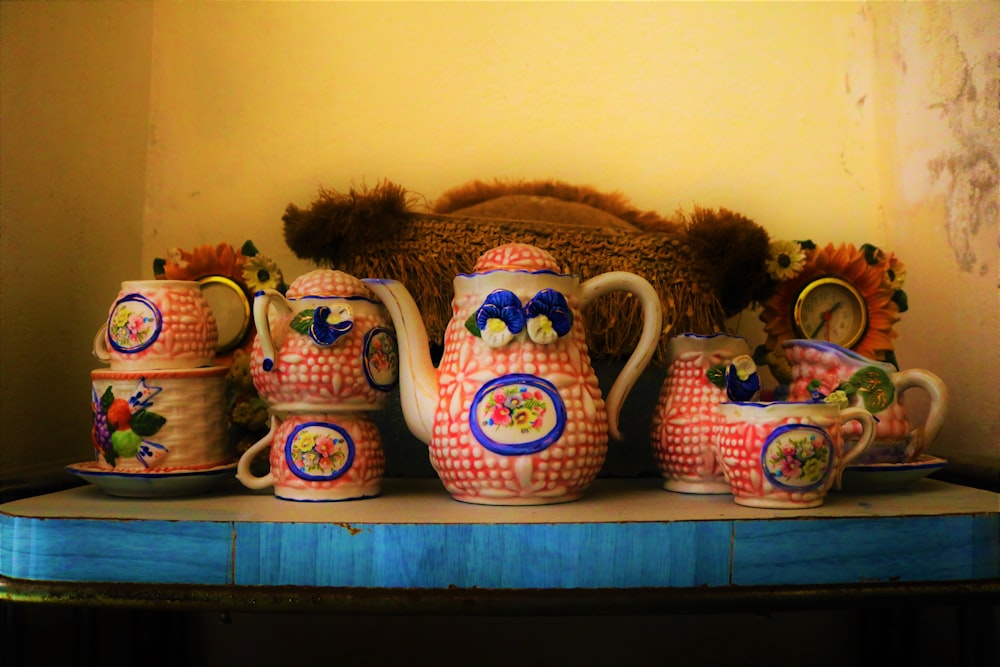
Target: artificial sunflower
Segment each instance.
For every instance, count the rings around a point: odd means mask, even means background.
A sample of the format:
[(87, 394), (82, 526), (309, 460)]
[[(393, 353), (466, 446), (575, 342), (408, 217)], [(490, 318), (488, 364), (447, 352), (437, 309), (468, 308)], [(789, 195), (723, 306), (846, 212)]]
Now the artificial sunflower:
[(770, 297), (763, 303), (760, 318), (765, 324), (766, 339), (763, 354), (779, 349), (781, 341), (797, 338), (791, 317), (798, 294), (810, 281), (823, 276), (836, 276), (852, 284), (861, 294), (868, 308), (868, 325), (863, 337), (852, 349), (858, 354), (876, 360), (892, 359), (893, 341), (897, 334), (892, 328), (899, 320), (898, 290), (894, 289), (886, 278), (890, 258), (873, 246), (858, 248), (849, 244), (835, 246), (831, 243), (822, 248), (807, 249), (804, 266), (794, 277), (779, 282)]

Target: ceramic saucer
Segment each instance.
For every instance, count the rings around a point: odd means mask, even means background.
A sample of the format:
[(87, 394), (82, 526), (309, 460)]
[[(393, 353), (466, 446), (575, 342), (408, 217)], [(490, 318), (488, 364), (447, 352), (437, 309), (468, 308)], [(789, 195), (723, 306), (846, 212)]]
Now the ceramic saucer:
[(902, 463), (881, 463), (847, 466), (843, 473), (843, 490), (879, 491), (886, 490), (895, 490), (939, 470), (947, 464), (946, 460), (929, 455), (923, 455), (915, 461)]
[(207, 492), (226, 479), (233, 478), (238, 463), (227, 464), (205, 469), (175, 469), (169, 472), (157, 471), (146, 472), (134, 471), (119, 471), (100, 468), (95, 461), (90, 461), (66, 466), (66, 470), (99, 487), (109, 495), (136, 498), (171, 497), (193, 495)]

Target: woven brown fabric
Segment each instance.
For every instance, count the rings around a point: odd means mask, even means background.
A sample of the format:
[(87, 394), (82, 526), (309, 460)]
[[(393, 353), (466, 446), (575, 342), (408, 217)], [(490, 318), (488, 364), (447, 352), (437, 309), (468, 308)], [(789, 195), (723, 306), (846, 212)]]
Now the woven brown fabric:
[[(550, 222), (540, 223), (428, 214), (410, 214), (405, 224), (395, 226), (392, 235), (369, 237), (358, 248), (343, 243), (334, 257), (329, 257), (329, 265), (359, 277), (391, 278), (402, 282), (412, 294), (423, 315), (430, 342), (442, 345), (445, 328), (451, 317), (452, 281), (456, 274), (470, 271), (481, 253), (504, 243), (523, 242), (545, 249), (562, 264), (562, 271), (580, 276), (581, 282), (607, 271), (628, 271), (648, 279), (662, 299), (664, 332), (712, 333), (723, 329), (725, 316), (712, 289), (690, 259), (691, 254), (682, 237), (660, 233), (645, 233), (622, 229), (586, 227)], [(636, 345), (642, 326), (641, 309), (627, 293), (611, 293), (591, 304), (583, 311), (591, 355), (597, 358), (625, 358)], [(653, 363), (661, 363), (665, 358), (666, 335), (662, 339)]]

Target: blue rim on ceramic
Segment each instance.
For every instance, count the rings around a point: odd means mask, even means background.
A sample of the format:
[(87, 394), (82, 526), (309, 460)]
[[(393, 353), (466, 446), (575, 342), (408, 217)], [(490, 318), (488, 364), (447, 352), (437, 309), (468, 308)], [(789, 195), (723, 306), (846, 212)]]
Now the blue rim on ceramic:
[(793, 347), (802, 347), (834, 352), (839, 354), (861, 364), (878, 366), (896, 372), (896, 368), (892, 364), (862, 356), (853, 350), (828, 341), (821, 341), (806, 339), (788, 339), (781, 342), (783, 348)]
[(355, 445), (352, 438), (344, 428), (333, 423), (318, 421), (310, 421), (298, 425), (286, 438), (284, 449), (285, 460), (289, 470), (299, 478), (309, 481), (329, 481), (339, 478), (351, 468), (355, 455)]
[(530, 275), (546, 275), (564, 278), (578, 278), (577, 274), (566, 274), (548, 269), (533, 270), (513, 268), (508, 269), (490, 269), (482, 272), (464, 273), (455, 274), (457, 278), (469, 278), (487, 275), (494, 273), (506, 273), (504, 274), (518, 273)]
[[(157, 340), (162, 330), (162, 314), (157, 305), (139, 293), (130, 293), (120, 298), (115, 304), (108, 318), (108, 342), (115, 351), (127, 354), (139, 352), (147, 348)], [(130, 326), (127, 320), (138, 315), (141, 319), (141, 326)], [(123, 326), (114, 324), (121, 316), (125, 317), (127, 323)], [(127, 339), (132, 336), (141, 336), (133, 342)], [(129, 308), (138, 308), (135, 312), (130, 313)]]
[[(824, 429), (808, 424), (785, 424), (774, 429), (767, 437), (761, 448), (760, 461), (765, 477), (775, 486), (784, 490), (798, 492), (807, 492), (822, 487), (827, 480), (833, 467), (835, 449), (833, 442)], [(782, 463), (795, 464), (786, 466), (799, 471), (801, 475), (791, 476), (784, 473)], [(789, 444), (794, 448), (794, 455), (782, 454)], [(802, 434), (798, 440), (793, 438), (792, 434)]]
[[(363, 368), (366, 379), (373, 388), (385, 392), (389, 392), (397, 386), (399, 375), (399, 361), (397, 341), (393, 331), (384, 327), (373, 327), (365, 336), (363, 344)], [(384, 361), (389, 365), (385, 368), (372, 368), (376, 360), (388, 356)], [(376, 342), (383, 348), (388, 344), (392, 347), (391, 353), (383, 349), (376, 349)]]
[(547, 380), (528, 374), (509, 374), (495, 379), (482, 386), (474, 396), (469, 414), (471, 431), (476, 440), (492, 453), (508, 456), (533, 454), (544, 450), (561, 437), (566, 425), (566, 407), (555, 386)]

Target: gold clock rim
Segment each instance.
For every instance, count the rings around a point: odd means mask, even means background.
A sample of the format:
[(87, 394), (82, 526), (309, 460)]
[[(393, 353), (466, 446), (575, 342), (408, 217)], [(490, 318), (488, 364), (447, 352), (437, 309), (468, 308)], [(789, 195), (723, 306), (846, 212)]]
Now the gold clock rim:
[(850, 349), (863, 339), (867, 331), (869, 318), (867, 303), (859, 290), (849, 282), (837, 276), (824, 276), (812, 280), (801, 289), (796, 297), (793, 309), (793, 328), (800, 337), (807, 340), (812, 340), (801, 326), (801, 309), (805, 298), (819, 287), (826, 285), (834, 285), (846, 289), (860, 306), (861, 320), (860, 325), (854, 334), (842, 347)]

